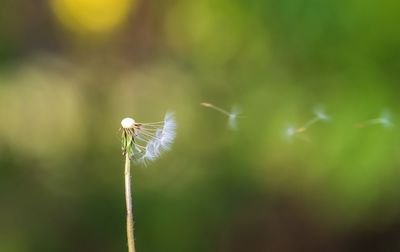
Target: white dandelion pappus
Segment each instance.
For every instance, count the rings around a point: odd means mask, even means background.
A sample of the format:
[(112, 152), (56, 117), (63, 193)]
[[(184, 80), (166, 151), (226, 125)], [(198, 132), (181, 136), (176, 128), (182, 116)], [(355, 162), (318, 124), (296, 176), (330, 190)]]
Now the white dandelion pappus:
[(314, 113), (316, 117), (317, 118), (322, 121), (329, 121), (330, 119), (331, 118), (327, 115), (322, 107), (319, 107), (314, 110)]
[(238, 125), (237, 120), (241, 113), (241, 111), (239, 107), (235, 105), (236, 106), (233, 106), (230, 113), (229, 114), (228, 125), (231, 129), (236, 130), (238, 129)]
[(169, 150), (176, 136), (176, 123), (174, 115), (172, 112), (167, 112), (163, 121), (151, 123), (138, 123), (130, 118), (126, 118), (121, 121), (122, 128), (123, 150), (123, 154), (126, 153), (130, 154), (131, 159), (137, 162), (146, 164), (149, 161), (153, 161), (160, 157), (163, 151)]
[(382, 112), (380, 116), (380, 122), (383, 127), (388, 128), (392, 127), (394, 126), (391, 114), (390, 115), (389, 111), (386, 110)]
[(291, 138), (295, 133), (296, 135), (296, 129), (293, 127), (288, 127), (287, 129), (286, 127), (285, 133), (286, 137)]
[(159, 140), (159, 145), (160, 145), (162, 149), (167, 150), (170, 148), (176, 136), (176, 122), (174, 117), (174, 113), (168, 112), (165, 116), (162, 130), (157, 130), (157, 134), (156, 135)]

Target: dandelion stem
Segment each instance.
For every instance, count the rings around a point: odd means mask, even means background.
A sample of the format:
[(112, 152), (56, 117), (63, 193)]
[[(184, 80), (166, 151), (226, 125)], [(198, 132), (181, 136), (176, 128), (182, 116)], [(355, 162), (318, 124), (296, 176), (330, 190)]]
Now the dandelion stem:
[(308, 128), (312, 125), (318, 122), (320, 119), (319, 117), (315, 117), (313, 118), (305, 124), (302, 128), (304, 128), (304, 130)]
[(128, 152), (126, 155), (125, 153), (125, 195), (126, 199), (127, 217), (127, 233), (128, 251), (131, 252), (135, 252), (134, 228), (133, 215), (132, 204), (131, 183), (130, 167), (131, 163)]
[(211, 108), (223, 114), (224, 114), (229, 117), (231, 114), (227, 111), (210, 103), (202, 102), (204, 103), (201, 103), (202, 106)]
[(371, 125), (382, 124), (382, 119), (380, 118), (374, 118), (376, 119), (372, 119), (365, 121), (357, 123), (356, 126), (358, 128), (363, 128)]
[(374, 118), (376, 119), (372, 119), (364, 122), (364, 124), (371, 124), (369, 125), (377, 124), (381, 124), (382, 122), (382, 118)]

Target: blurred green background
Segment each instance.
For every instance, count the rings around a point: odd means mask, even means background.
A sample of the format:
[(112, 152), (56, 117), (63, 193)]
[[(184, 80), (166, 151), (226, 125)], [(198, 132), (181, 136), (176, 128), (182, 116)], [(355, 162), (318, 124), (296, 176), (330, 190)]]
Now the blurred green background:
[[(400, 49), (400, 1), (351, 0), (327, 1), (305, 0), (257, 0), (149, 1), (127, 0), (55, 0), (49, 1), (1, 0), (0, 7), (0, 252), (93, 251), (126, 251), (125, 214), (123, 167), (118, 130), (121, 118), (130, 116), (141, 122), (159, 121), (168, 109), (176, 112), (178, 124), (177, 138), (172, 150), (148, 167), (133, 166), (133, 185), (137, 251), (144, 252), (341, 251), (400, 251), (399, 131), (397, 127), (386, 129), (378, 125), (360, 129), (354, 127), (355, 123), (377, 117), (383, 108), (391, 110), (394, 120), (399, 113)], [(305, 133), (310, 142), (295, 138), (288, 142), (284, 135), (287, 125), (300, 126), (313, 117), (313, 107), (323, 104), (332, 119), (330, 123), (317, 123)], [(240, 105), (245, 117), (240, 119), (238, 132), (227, 130), (227, 117), (198, 104), (205, 101), (228, 109), (234, 104)]]

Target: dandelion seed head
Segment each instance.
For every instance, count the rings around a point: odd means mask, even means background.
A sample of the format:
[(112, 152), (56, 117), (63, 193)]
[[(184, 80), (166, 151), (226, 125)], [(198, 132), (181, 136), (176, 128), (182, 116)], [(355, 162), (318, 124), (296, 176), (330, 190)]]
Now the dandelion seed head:
[(163, 151), (169, 150), (176, 137), (176, 123), (174, 115), (172, 112), (167, 112), (165, 116), (163, 121), (159, 123), (148, 123), (150, 124), (143, 123), (137, 130), (137, 137), (135, 134), (135, 139), (137, 140), (134, 144), (136, 150), (132, 154), (132, 159), (139, 163), (147, 164), (149, 161), (153, 161), (160, 157)]
[(127, 118), (122, 119), (121, 124), (121, 126), (125, 129), (133, 128), (135, 124), (135, 120), (131, 118), (127, 117)]

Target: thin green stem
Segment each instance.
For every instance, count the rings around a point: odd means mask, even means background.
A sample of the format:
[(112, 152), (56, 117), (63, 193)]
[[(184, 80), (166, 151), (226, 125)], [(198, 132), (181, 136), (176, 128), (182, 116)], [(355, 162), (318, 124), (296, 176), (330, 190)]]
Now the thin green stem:
[(125, 195), (126, 199), (127, 219), (127, 233), (128, 251), (131, 252), (135, 252), (134, 228), (133, 215), (131, 186), (131, 182), (130, 167), (131, 163), (128, 152), (125, 155)]

